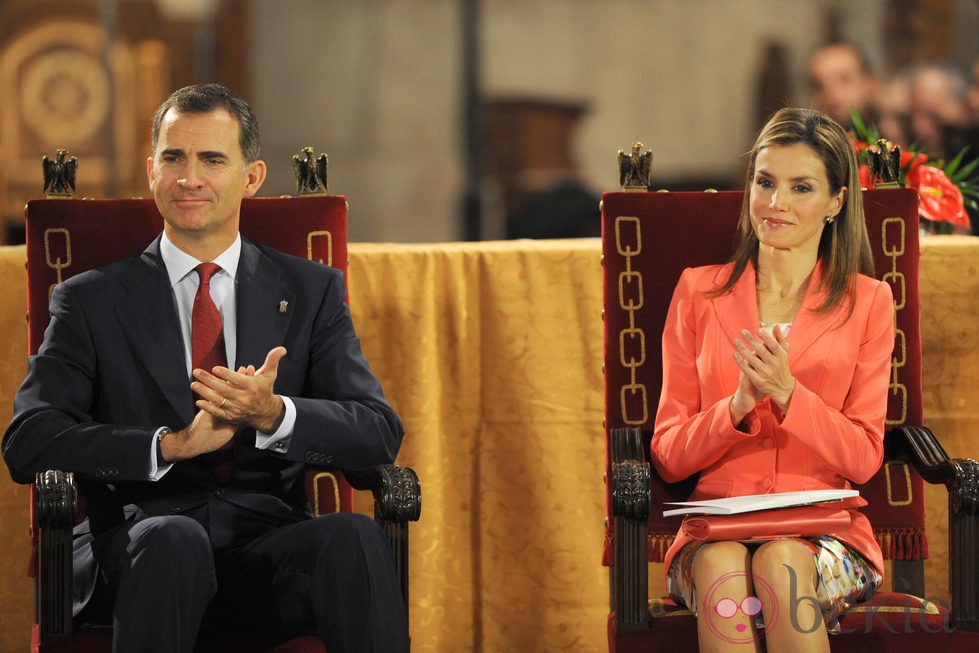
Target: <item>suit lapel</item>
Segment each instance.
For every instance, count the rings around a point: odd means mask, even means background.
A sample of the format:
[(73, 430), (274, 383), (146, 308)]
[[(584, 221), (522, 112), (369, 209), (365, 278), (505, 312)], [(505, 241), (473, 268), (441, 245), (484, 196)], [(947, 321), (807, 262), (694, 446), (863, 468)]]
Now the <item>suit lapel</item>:
[[(756, 276), (754, 266), (749, 263), (730, 293), (714, 298), (712, 302), (716, 317), (729, 343), (741, 338), (741, 330), (746, 329), (753, 334), (757, 331), (760, 323), (756, 290)], [(720, 286), (730, 271), (730, 266), (724, 266), (718, 269), (717, 277), (714, 281), (715, 286)]]
[[(174, 409), (187, 423), (192, 421), (195, 411), (186, 368), (183, 342), (167, 273), (159, 253), (159, 237), (138, 258), (122, 282), (127, 292), (116, 306), (116, 314), (129, 340), (133, 356), (141, 359), (149, 373)], [(181, 352), (178, 357), (173, 352)]]
[[(845, 305), (825, 313), (815, 311), (825, 299), (825, 291), (816, 291), (822, 279), (822, 265), (818, 263), (811, 277), (805, 298), (793, 322), (788, 338), (790, 363), (794, 365), (808, 353), (816, 343), (829, 344), (845, 315)], [(741, 338), (740, 331), (745, 328), (754, 335), (760, 324), (757, 300), (755, 267), (749, 264), (731, 292), (712, 300), (716, 318), (721, 326), (728, 341)], [(719, 285), (730, 268), (726, 266), (719, 271), (715, 284)]]
[[(122, 282), (127, 291), (116, 307), (117, 318), (121, 323), (135, 357), (141, 359), (151, 377), (177, 413), (189, 424), (196, 412), (186, 368), (183, 342), (166, 270), (159, 253), (159, 237), (140, 256)], [(295, 304), (295, 294), (283, 283), (283, 269), (267, 257), (253, 244), (243, 239), (237, 278), (237, 345), (236, 360), (239, 365), (253, 364), (259, 368), (270, 349), (283, 343)], [(283, 300), (285, 312), (280, 312)]]
[(237, 344), (236, 359), (237, 365), (253, 364), (258, 368), (263, 363), (268, 352), (276, 346), (283, 344), (295, 305), (295, 294), (285, 283), (282, 268), (266, 256), (252, 243), (243, 239), (237, 278)]
[(816, 311), (826, 298), (826, 292), (817, 289), (822, 280), (823, 274), (822, 264), (818, 263), (812, 274), (805, 298), (793, 323), (789, 339), (790, 346), (789, 359), (791, 364), (795, 364), (805, 356), (816, 344), (821, 351), (820, 355), (825, 355), (825, 347), (832, 344), (846, 315), (846, 301), (828, 312), (820, 313)]

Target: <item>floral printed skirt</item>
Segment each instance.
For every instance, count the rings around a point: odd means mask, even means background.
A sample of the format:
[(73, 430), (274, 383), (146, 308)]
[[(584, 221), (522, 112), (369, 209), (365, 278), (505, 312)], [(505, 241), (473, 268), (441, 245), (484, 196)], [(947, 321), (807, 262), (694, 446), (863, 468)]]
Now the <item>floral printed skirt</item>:
[[(827, 535), (807, 538), (793, 538), (807, 546), (811, 553), (819, 576), (815, 597), (820, 606), (827, 629), (831, 633), (839, 633), (838, 617), (866, 597), (873, 594), (882, 581), (881, 574), (858, 553), (838, 540)], [(674, 600), (686, 606), (696, 615), (697, 603), (692, 578), (693, 561), (704, 542), (695, 542), (687, 545), (674, 557), (667, 576), (667, 591)], [(750, 550), (757, 549), (763, 542), (744, 542)], [(755, 620), (760, 628), (763, 624), (759, 612)]]

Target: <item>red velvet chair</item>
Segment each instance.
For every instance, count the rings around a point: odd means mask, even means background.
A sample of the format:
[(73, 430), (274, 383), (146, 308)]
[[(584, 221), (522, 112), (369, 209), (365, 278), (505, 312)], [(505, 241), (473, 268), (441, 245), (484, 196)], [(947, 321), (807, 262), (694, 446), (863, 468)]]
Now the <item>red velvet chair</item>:
[[(29, 334), (29, 352), (36, 353), (49, 320), (48, 305), (53, 285), (80, 272), (141, 251), (162, 229), (162, 218), (151, 200), (37, 200), (29, 202), (26, 210)], [(84, 496), (77, 490), (71, 474), (53, 470), (39, 475), (32, 489), (32, 558), (29, 570), (36, 580), (36, 618), (32, 638), (32, 652), (108, 651), (112, 636), (105, 627), (74, 632), (71, 600), (72, 552), (72, 528), (84, 514)], [(310, 196), (292, 198), (257, 198), (244, 200), (241, 213), (241, 231), (248, 239), (347, 271), (346, 202), (342, 196)], [(363, 472), (353, 473), (335, 469), (309, 468), (305, 477), (311, 507), (317, 515), (354, 510), (353, 489), (370, 489), (374, 494), (375, 518), (387, 534), (400, 576), (406, 606), (408, 601), (408, 522), (419, 519), (421, 503), (419, 480), (411, 469), (388, 464)], [(219, 645), (199, 644), (207, 650), (306, 652), (325, 650), (317, 637), (303, 637), (284, 642), (240, 638), (231, 633), (204, 634)]]
[[(648, 597), (647, 563), (661, 561), (679, 526), (679, 518), (662, 518), (663, 502), (686, 500), (695, 479), (675, 484), (663, 483), (649, 463), (649, 443), (661, 386), (661, 333), (674, 286), (684, 267), (724, 262), (729, 257), (743, 196), (741, 192), (672, 193), (616, 192), (603, 195), (603, 257), (605, 340), (605, 420), (607, 439), (607, 535), (603, 563), (610, 566), (611, 600), (608, 629), (610, 651), (625, 653), (697, 649), (696, 618), (667, 598)], [(896, 335), (888, 409), (885, 462), (878, 474), (858, 490), (871, 504), (865, 508), (886, 557), (892, 561), (892, 592), (880, 592), (841, 620), (844, 633), (830, 638), (832, 651), (905, 651), (923, 647), (944, 651), (979, 651), (979, 594), (977, 518), (979, 499), (979, 463), (973, 460), (950, 460), (935, 436), (922, 423), (920, 312), (918, 293), (918, 237), (917, 196), (913, 190), (873, 190), (863, 195), (877, 276), (891, 284), (895, 299)], [(923, 559), (927, 557), (922, 478), (949, 488), (949, 516), (951, 608), (924, 600)]]

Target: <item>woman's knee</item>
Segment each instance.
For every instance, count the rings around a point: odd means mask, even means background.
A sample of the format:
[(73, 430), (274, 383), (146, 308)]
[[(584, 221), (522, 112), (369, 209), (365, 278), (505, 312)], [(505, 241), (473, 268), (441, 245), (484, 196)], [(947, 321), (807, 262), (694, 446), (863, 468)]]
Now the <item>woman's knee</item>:
[(699, 549), (692, 564), (692, 581), (698, 596), (704, 597), (714, 591), (724, 591), (733, 595), (750, 590), (750, 554), (747, 548), (739, 542), (725, 542), (706, 543)]
[(693, 598), (697, 603), (697, 614), (713, 614), (707, 611), (714, 609), (719, 598), (729, 598), (738, 603), (752, 593), (750, 578), (750, 552), (742, 543), (730, 541), (720, 541), (703, 545), (697, 552), (692, 564)]
[(789, 539), (783, 539), (764, 543), (752, 556), (752, 570), (756, 575), (763, 574), (775, 577), (782, 575), (801, 574), (805, 576), (807, 580), (815, 576), (815, 564), (811, 550), (803, 543), (797, 540)]
[(719, 576), (726, 573), (735, 572), (743, 572), (748, 569), (749, 559), (748, 549), (741, 543), (733, 541), (719, 541), (702, 545), (697, 552), (693, 562), (693, 571), (695, 575), (706, 574), (713, 576)]
[(812, 553), (806, 545), (797, 540), (786, 539), (769, 542), (760, 547), (752, 557), (752, 574), (756, 584), (764, 583), (770, 586), (772, 592), (777, 595), (810, 595), (815, 591), (817, 579), (816, 568)]

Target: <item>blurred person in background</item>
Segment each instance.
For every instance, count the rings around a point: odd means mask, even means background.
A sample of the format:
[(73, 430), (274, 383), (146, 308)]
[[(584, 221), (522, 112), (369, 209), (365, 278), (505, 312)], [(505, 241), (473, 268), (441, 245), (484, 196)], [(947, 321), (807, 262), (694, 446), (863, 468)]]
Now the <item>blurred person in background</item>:
[[(967, 79), (959, 68), (947, 62), (924, 62), (913, 68), (911, 80), (911, 117), (912, 133), (917, 150), (927, 153), (929, 158), (949, 161), (967, 147), (966, 161), (973, 159), (979, 151), (979, 140), (975, 123), (970, 122), (970, 112), (967, 102)], [(966, 210), (969, 215), (972, 234), (979, 233), (979, 212), (967, 206)]]
[(912, 69), (910, 81), (911, 119), (912, 137), (917, 149), (928, 154), (930, 158), (951, 158), (961, 149), (961, 137), (956, 134), (967, 127), (967, 112), (964, 100), (966, 85), (965, 76), (953, 65), (943, 62), (923, 62)]
[(978, 56), (972, 67), (970, 83), (966, 91), (965, 100), (970, 124), (974, 127), (979, 126), (979, 58)]
[(889, 140), (905, 149), (911, 145), (911, 87), (906, 74), (897, 74), (889, 77), (879, 84), (874, 100), (875, 107), (874, 112), (877, 116), (877, 128), (880, 136)]
[[(964, 95), (963, 101), (965, 109), (965, 125), (961, 128), (950, 128), (947, 132), (950, 150), (953, 155), (963, 148), (968, 147), (965, 157), (966, 161), (976, 159), (979, 155), (979, 56), (971, 67), (970, 77)], [(973, 235), (979, 235), (979, 210), (966, 205), (966, 209), (970, 217)]]
[(834, 41), (818, 47), (809, 57), (809, 75), (813, 106), (823, 111), (847, 129), (851, 126), (851, 109), (855, 109), (868, 125), (876, 122), (873, 103), (877, 86), (877, 81), (867, 56), (856, 44), (844, 41)]

